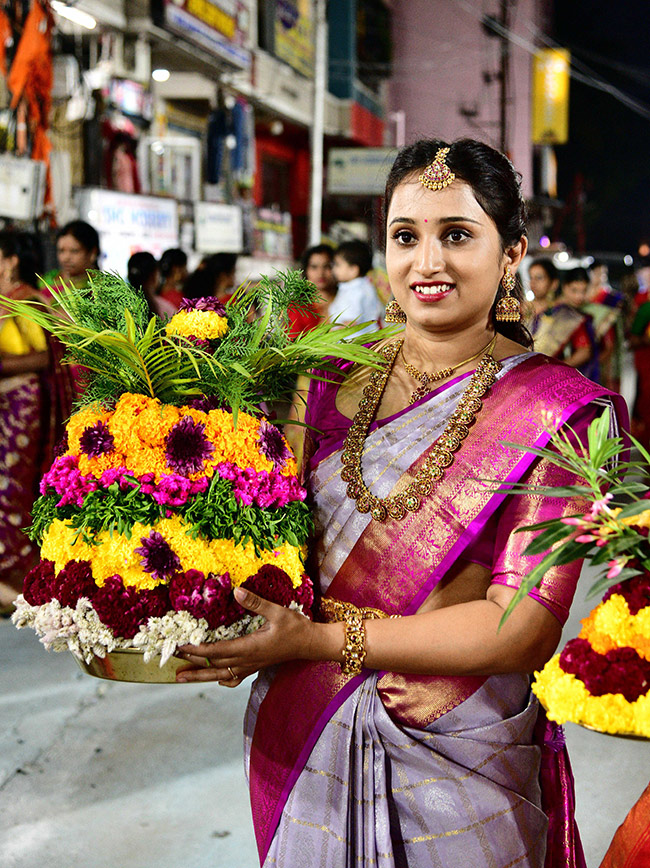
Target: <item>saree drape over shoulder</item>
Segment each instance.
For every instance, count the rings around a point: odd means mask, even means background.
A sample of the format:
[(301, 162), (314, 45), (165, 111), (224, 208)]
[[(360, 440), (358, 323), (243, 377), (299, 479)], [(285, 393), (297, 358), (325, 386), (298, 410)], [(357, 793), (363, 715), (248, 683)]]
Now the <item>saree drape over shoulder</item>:
[[(254, 684), (245, 725), (251, 802), (261, 864), (297, 868), (369, 866), (423, 868), (585, 866), (573, 816), (572, 779), (561, 737), (541, 714), (526, 675), (464, 676), (421, 676), (365, 670), (355, 678), (344, 677), (336, 663), (296, 661), (263, 673)], [(617, 398), (562, 364), (533, 353), (506, 359), (477, 419), (450, 468), (416, 513), (380, 524), (357, 511), (341, 478), (341, 447), (349, 422), (335, 410), (336, 384), (313, 383), (306, 420), (325, 431), (313, 443), (309, 477), (317, 524), (313, 576), (323, 595), (393, 614), (412, 615), (460, 560), (478, 563), (491, 570), (492, 581), (515, 587), (539, 559), (522, 555), (530, 535), (513, 533), (515, 528), (579, 509), (575, 502), (499, 492), (486, 480), (531, 481), (552, 486), (574, 481), (562, 470), (503, 444), (546, 445), (551, 433), (570, 420), (577, 433), (606, 405), (616, 404)], [(469, 380), (467, 375), (456, 378), (409, 408), (373, 425), (364, 445), (363, 478), (378, 497), (401, 490), (415, 474), (458, 403)], [(580, 570), (576, 564), (552, 569), (533, 596), (564, 622)]]

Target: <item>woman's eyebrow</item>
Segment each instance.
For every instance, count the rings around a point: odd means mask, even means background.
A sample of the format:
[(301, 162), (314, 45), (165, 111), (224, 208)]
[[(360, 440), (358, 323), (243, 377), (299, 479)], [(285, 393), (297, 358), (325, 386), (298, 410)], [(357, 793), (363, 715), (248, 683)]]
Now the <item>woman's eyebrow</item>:
[[(462, 222), (475, 224), (476, 225), (481, 225), (480, 221), (464, 216), (448, 216), (437, 219), (438, 224), (440, 225), (448, 223)], [(392, 219), (389, 224), (390, 227), (395, 223), (400, 223), (412, 225), (416, 224), (415, 220), (411, 218), (398, 216)]]

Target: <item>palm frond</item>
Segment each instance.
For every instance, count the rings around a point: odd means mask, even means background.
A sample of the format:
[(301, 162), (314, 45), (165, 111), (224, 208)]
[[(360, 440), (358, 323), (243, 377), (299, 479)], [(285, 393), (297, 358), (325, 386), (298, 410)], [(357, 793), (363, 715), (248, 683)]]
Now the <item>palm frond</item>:
[(365, 344), (393, 336), (398, 327), (381, 330), (370, 336), (361, 332), (361, 326), (341, 326), (324, 322), (292, 341), (288, 336), (288, 308), (305, 306), (313, 300), (317, 289), (298, 272), (290, 271), (262, 278), (258, 284), (240, 286), (226, 305), (229, 331), (207, 351), (188, 338), (168, 334), (164, 322), (151, 315), (145, 297), (116, 274), (91, 272), (88, 289), (81, 291), (69, 285), (52, 291), (53, 305), (49, 307), (38, 301), (16, 301), (0, 297), (8, 316), (28, 317), (59, 340), (67, 348), (66, 361), (86, 368), (87, 388), (79, 403), (113, 403), (123, 392), (135, 392), (158, 398), (162, 403), (181, 404), (198, 395), (214, 396), (235, 415), (240, 411), (255, 411), (260, 403), (288, 399), (298, 375), (314, 375), (314, 368), (330, 372), (336, 359), (376, 367), (383, 364), (381, 357)]

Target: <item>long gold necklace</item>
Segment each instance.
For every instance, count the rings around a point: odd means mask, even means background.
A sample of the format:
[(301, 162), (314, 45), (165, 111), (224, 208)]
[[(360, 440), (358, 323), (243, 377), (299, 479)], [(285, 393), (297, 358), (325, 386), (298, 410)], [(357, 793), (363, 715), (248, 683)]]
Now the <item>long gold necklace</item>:
[(420, 508), (422, 500), (444, 476), (445, 470), (454, 462), (454, 454), (460, 447), (482, 406), (482, 398), (494, 382), (502, 366), (491, 355), (496, 339), (495, 335), (477, 366), (454, 412), (412, 482), (399, 494), (381, 498), (372, 494), (363, 480), (361, 461), (366, 436), (374, 418), (397, 357), (402, 347), (403, 339), (387, 345), (381, 351), (387, 363), (382, 369), (373, 371), (367, 384), (345, 440), (341, 460), (344, 466), (341, 473), (341, 479), (347, 483), (347, 496), (355, 500), (357, 510), (362, 513), (370, 513), (373, 519), (380, 522), (389, 517), (398, 520), (403, 519), (408, 512), (415, 512)]
[(429, 393), (432, 389), (434, 383), (450, 376), (457, 370), (466, 364), (478, 358), (488, 351), (494, 339), (492, 341), (468, 358), (454, 365), (429, 374), (421, 371), (411, 364), (406, 361), (402, 346), (401, 350), (402, 362), (405, 369), (414, 379), (418, 380), (421, 384), (412, 394), (409, 400), (409, 405), (413, 404)]

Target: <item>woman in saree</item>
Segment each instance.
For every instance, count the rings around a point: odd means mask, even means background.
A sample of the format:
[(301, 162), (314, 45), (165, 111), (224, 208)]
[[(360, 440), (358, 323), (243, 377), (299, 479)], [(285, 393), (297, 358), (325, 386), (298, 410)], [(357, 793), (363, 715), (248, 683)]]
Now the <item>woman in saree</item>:
[(315, 622), (237, 588), (236, 600), (267, 618), (261, 630), (238, 640), (183, 648), (189, 666), (177, 676), (181, 681), (217, 681), (231, 688), (256, 671), (245, 726), (252, 813), (262, 866), (370, 866), (419, 868), (585, 866), (573, 816), (572, 780), (561, 735), (545, 718), (530, 690), (530, 674), (551, 656), (559, 640), (580, 568), (556, 566), (498, 628), (515, 591), (538, 558), (522, 555), (532, 535), (514, 530), (554, 516), (581, 512), (581, 504), (532, 494), (514, 496), (492, 482), (567, 485), (576, 479), (509, 443), (544, 446), (553, 432), (568, 423), (579, 433), (601, 407), (617, 405), (617, 399), (564, 364), (529, 351), (530, 339), (518, 321), (521, 293), (514, 276), (526, 251), (525, 210), (517, 174), (507, 158), (483, 143), (465, 139), (450, 144), (428, 139), (402, 149), (388, 177), (385, 203), (387, 227), (386, 264), (394, 300), (387, 318), (405, 322), (401, 335), (376, 343), (380, 370), (341, 368), (341, 375), (311, 384), (306, 421), (319, 429), (306, 446), (306, 470), (317, 526), (310, 571), (320, 598)]
[(66, 224), (57, 232), (56, 241), (56, 248), (58, 268), (50, 271), (43, 276), (42, 281), (46, 288), (46, 295), (49, 287), (57, 289), (63, 285), (68, 286), (72, 285), (79, 289), (85, 288), (88, 284), (88, 270), (98, 269), (98, 262), (100, 250), (100, 242), (99, 235), (93, 226), (83, 220), (75, 220)]
[[(38, 559), (38, 550), (21, 530), (30, 523), (31, 507), (38, 493), (37, 486), (41, 473), (52, 461), (54, 444), (62, 434), (62, 426), (70, 411), (72, 394), (69, 378), (60, 366), (62, 349), (53, 339), (48, 339), (38, 325), (23, 317), (15, 317), (0, 321), (0, 607), (6, 612), (21, 589), (24, 577)], [(36, 256), (34, 239), (24, 234), (6, 231), (0, 233), (0, 295), (17, 300), (45, 300), (36, 289)]]
[(598, 346), (592, 316), (583, 309), (587, 299), (589, 279), (586, 270), (582, 268), (576, 268), (563, 273), (560, 294), (555, 304), (539, 320), (534, 335), (534, 347), (537, 351), (564, 361), (568, 365), (575, 368), (591, 379), (598, 381), (599, 375), (599, 365)]

